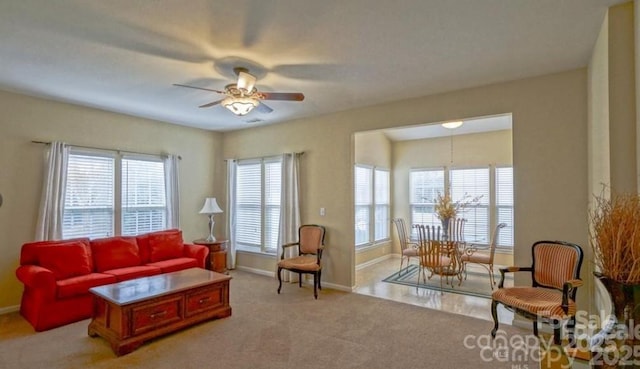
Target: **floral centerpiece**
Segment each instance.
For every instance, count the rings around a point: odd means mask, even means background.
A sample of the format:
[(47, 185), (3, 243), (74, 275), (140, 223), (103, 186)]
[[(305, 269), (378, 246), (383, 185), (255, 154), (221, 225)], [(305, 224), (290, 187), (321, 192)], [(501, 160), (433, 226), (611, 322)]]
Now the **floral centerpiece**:
[(478, 203), (482, 197), (482, 195), (474, 197), (466, 193), (459, 201), (453, 201), (450, 193), (447, 189), (444, 194), (438, 192), (437, 197), (434, 201), (435, 203), (435, 212), (439, 220), (441, 220), (445, 234), (447, 233), (450, 220), (454, 218), (467, 207)]

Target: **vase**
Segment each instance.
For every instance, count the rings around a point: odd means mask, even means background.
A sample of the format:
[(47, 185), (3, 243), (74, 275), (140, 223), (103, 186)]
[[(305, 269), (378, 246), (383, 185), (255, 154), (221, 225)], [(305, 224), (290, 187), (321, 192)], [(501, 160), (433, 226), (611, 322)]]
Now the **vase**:
[(442, 227), (442, 239), (447, 240), (448, 240), (449, 234), (449, 227), (451, 218), (447, 218), (445, 219), (441, 219)]
[(617, 323), (612, 331), (605, 337), (605, 344), (614, 342), (616, 350), (608, 353), (594, 353), (592, 366), (595, 368), (640, 368), (640, 284), (632, 284), (620, 282), (609, 278), (599, 273), (594, 273), (606, 289), (611, 299), (613, 310), (611, 313), (615, 316)]

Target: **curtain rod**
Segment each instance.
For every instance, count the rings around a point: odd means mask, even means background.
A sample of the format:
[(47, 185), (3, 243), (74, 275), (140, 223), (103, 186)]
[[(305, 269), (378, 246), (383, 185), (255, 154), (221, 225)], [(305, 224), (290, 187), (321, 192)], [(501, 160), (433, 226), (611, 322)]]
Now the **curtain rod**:
[[(70, 146), (79, 148), (92, 149), (110, 151), (116, 151), (119, 153), (142, 154), (140, 155), (159, 155), (164, 156), (169, 154), (166, 153), (156, 154), (141, 152), (132, 151), (116, 149), (107, 148), (90, 146), (77, 145), (69, 144)], [(30, 142), (37, 144), (51, 145), (51, 142), (33, 140)], [(182, 158), (179, 154), (177, 159), (182, 160)]]
[[(277, 156), (284, 154), (285, 153), (280, 153), (282, 154), (269, 155), (265, 155), (260, 157), (246, 158), (239, 159), (235, 158), (228, 158), (222, 160), (224, 161), (243, 160), (250, 160), (266, 158)], [(302, 151), (300, 152), (294, 152), (293, 154), (301, 156), (306, 152)]]

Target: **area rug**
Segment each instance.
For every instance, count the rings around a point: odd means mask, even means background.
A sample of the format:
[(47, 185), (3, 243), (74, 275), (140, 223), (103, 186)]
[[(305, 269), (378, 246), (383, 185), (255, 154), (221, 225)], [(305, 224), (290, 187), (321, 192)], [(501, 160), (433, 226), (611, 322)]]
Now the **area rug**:
[[(460, 286), (457, 277), (449, 277), (449, 284), (447, 284), (447, 278), (443, 277), (442, 291), (446, 292), (469, 295), (479, 297), (490, 298), (492, 292), (489, 281), (489, 276), (487, 272), (473, 271), (469, 271), (465, 281), (464, 277)], [(428, 279), (428, 277), (425, 283), (421, 277), (419, 286), (418, 283), (418, 276), (419, 266), (415, 264), (410, 264), (409, 266), (383, 279), (384, 282), (416, 287), (430, 289), (440, 291), (440, 275), (435, 275)], [(505, 280), (505, 286), (512, 285), (512, 278), (508, 277)], [(497, 284), (500, 279), (499, 273), (494, 276)]]

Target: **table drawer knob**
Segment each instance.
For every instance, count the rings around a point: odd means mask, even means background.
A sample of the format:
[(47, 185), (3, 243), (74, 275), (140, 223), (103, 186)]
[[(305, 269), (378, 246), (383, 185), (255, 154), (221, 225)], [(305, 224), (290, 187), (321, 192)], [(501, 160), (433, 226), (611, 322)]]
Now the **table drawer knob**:
[(163, 317), (167, 315), (167, 311), (165, 310), (166, 311), (161, 311), (150, 314), (150, 318), (153, 319), (159, 318)]

